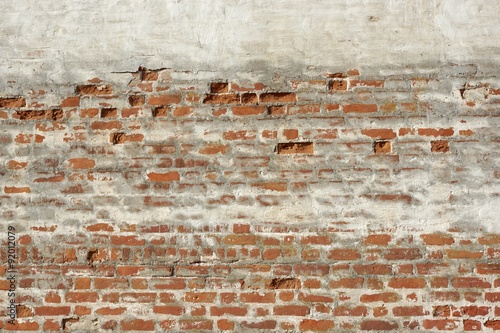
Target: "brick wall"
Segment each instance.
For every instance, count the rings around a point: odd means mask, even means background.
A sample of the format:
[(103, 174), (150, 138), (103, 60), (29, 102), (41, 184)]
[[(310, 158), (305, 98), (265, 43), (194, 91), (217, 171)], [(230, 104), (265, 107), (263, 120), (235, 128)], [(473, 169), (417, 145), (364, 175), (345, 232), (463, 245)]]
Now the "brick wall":
[(362, 331), (500, 331), (500, 245), (498, 185), (500, 179), (498, 121), (500, 82), (493, 75), (477, 74), (473, 67), (453, 67), (431, 72), (410, 71), (369, 77), (352, 68), (339, 73), (324, 71), (292, 79), (278, 75), (247, 79), (209, 78), (190, 72), (140, 69), (124, 76), (122, 85), (94, 79), (71, 86), (29, 88), (21, 94), (5, 92), (0, 96), (0, 125), (2, 262), (8, 261), (7, 229), (15, 227), (17, 260), (15, 264), (17, 319), (9, 324), (9, 264), (0, 267), (1, 329), (37, 331), (313, 331), (357, 332)]

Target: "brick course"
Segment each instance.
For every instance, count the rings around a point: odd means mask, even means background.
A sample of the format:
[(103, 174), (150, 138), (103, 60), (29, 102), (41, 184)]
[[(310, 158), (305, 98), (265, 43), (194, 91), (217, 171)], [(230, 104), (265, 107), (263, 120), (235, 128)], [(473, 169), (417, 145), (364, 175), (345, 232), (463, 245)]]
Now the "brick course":
[[(357, 70), (270, 82), (237, 82), (170, 75), (141, 68), (124, 88), (98, 80), (76, 84), (70, 95), (54, 94), (58, 102), (46, 104), (40, 95), (0, 96), (1, 188), (2, 226), (15, 225), (18, 239), (18, 317), (15, 326), (4, 320), (0, 325), (5, 331), (243, 331), (247, 330), (292, 331), (420, 331), (424, 330), (489, 331), (500, 329), (499, 311), (500, 235), (496, 219), (498, 211), (498, 85), (486, 78), (446, 73), (425, 77), (417, 73), (394, 76), (365, 77)], [(469, 100), (468, 92), (479, 87), (486, 92), (485, 100)], [(0, 267), (0, 290), (9, 290), (5, 266)], [(3, 294), (1, 314), (5, 314), (7, 301)], [(0, 251), (4, 263), (7, 255), (5, 245)]]

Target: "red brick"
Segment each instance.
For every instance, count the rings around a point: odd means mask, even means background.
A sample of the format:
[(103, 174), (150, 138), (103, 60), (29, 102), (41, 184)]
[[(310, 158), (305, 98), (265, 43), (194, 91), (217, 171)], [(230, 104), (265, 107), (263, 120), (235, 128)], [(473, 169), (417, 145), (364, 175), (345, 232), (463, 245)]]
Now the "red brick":
[(481, 244), (486, 245), (493, 245), (500, 244), (500, 234), (489, 234), (478, 238), (478, 242)]
[(366, 245), (379, 245), (383, 246), (388, 245), (391, 240), (392, 240), (392, 236), (387, 234), (380, 234), (376, 235), (370, 235), (365, 238), (364, 243)]
[(175, 171), (170, 171), (172, 172), (161, 173), (151, 172), (147, 174), (149, 180), (153, 182), (166, 182), (179, 181), (180, 177), (179, 173)]
[(454, 132), (453, 128), (444, 129), (444, 128), (435, 129), (433, 128), (419, 128), (418, 130), (418, 134), (424, 136), (432, 136), (436, 137), (441, 136), (451, 136), (455, 133)]
[(255, 292), (253, 293), (241, 293), (240, 296), (240, 300), (245, 303), (274, 303), (275, 301), (275, 293), (259, 293)]
[(152, 96), (148, 97), (147, 102), (147, 104), (154, 106), (167, 105), (172, 104), (176, 104), (180, 103), (181, 99), (181, 95), (160, 95), (156, 96)]
[(223, 133), (223, 139), (232, 141), (235, 140), (253, 140), (255, 139), (257, 134), (256, 131), (252, 131), (242, 130), (240, 131), (228, 131)]
[(39, 330), (39, 326), (40, 327), (38, 323), (34, 321), (26, 321), (20, 322), (17, 320), (14, 321), (14, 324), (8, 323), (10, 322), (6, 320), (5, 326), (5, 330), (14, 331), (35, 331)]
[(402, 316), (406, 317), (421, 316), (428, 315), (428, 312), (424, 310), (422, 306), (399, 306), (393, 308), (393, 314), (396, 316)]
[(230, 331), (234, 330), (234, 322), (232, 322), (226, 319), (221, 319), (217, 321), (217, 327), (221, 330), (230, 330)]
[(217, 307), (213, 306), (211, 307), (210, 308), (210, 315), (213, 316), (227, 316), (225, 315), (234, 316), (245, 316), (247, 313), (247, 309), (242, 307), (234, 307), (236, 306), (230, 307)]
[(212, 303), (217, 295), (217, 293), (215, 292), (186, 292), (185, 296), (184, 297), (184, 301), (194, 303)]
[(146, 244), (144, 239), (138, 239), (137, 236), (111, 236), (111, 244), (116, 245), (138, 246), (142, 246)]
[(398, 301), (400, 297), (397, 293), (387, 292), (383, 292), (385, 293), (371, 294), (367, 294), (361, 295), (360, 301), (364, 303), (379, 302), (389, 303)]
[(247, 235), (236, 234), (232, 235), (229, 235), (224, 238), (224, 244), (229, 245), (255, 245), (257, 241), (257, 237), (253, 235)]
[(283, 132), (283, 136), (288, 140), (293, 140), (298, 138), (299, 133), (297, 129), (284, 129)]
[(309, 307), (305, 306), (295, 305), (288, 305), (284, 306), (275, 306), (273, 310), (273, 314), (275, 315), (292, 316), (304, 316), (309, 315), (310, 311)]
[(83, 95), (110, 95), (113, 93), (110, 85), (80, 85), (76, 87), (76, 93)]
[(240, 95), (234, 94), (212, 94), (210, 95), (206, 95), (203, 100), (203, 103), (208, 104), (236, 104), (240, 103)]
[(346, 113), (366, 113), (377, 112), (377, 105), (375, 104), (348, 104), (343, 106), (343, 111)]
[(391, 265), (381, 264), (368, 264), (364, 265), (354, 265), (353, 268), (356, 273), (362, 275), (388, 275), (392, 274), (392, 267)]
[(401, 288), (416, 289), (424, 288), (426, 286), (426, 282), (425, 279), (421, 278), (394, 278), (389, 281), (388, 286), (392, 288), (397, 288), (397, 289)]
[(304, 265), (294, 265), (294, 270), (295, 274), (302, 276), (324, 276), (329, 274), (330, 268), (328, 265), (302, 264)]
[(329, 90), (334, 91), (343, 91), (347, 90), (347, 81), (345, 80), (333, 80), (329, 82)]
[(321, 320), (307, 319), (303, 319), (300, 323), (298, 328), (302, 331), (324, 332), (330, 332), (334, 327), (334, 321), (332, 320), (325, 319)]
[(488, 316), (490, 309), (488, 306), (465, 306), (461, 307), (460, 311), (462, 315), (466, 315), (471, 317), (480, 316)]
[(487, 282), (480, 278), (474, 277), (453, 277), (451, 281), (452, 281), (452, 286), (456, 288), (490, 288), (492, 287), (491, 283)]
[(395, 249), (389, 249), (388, 253), (383, 256), (387, 260), (412, 260), (419, 259), (423, 257), (419, 249), (417, 248), (399, 248)]
[(227, 93), (229, 90), (229, 84), (226, 82), (212, 82), (210, 85), (210, 92), (213, 94), (223, 93)]
[(141, 106), (144, 104), (145, 104), (145, 96), (140, 94), (133, 94), (135, 95), (131, 95), (128, 97), (128, 101), (130, 105), (130, 106), (134, 107)]
[(300, 279), (296, 278), (275, 278), (271, 280), (267, 286), (268, 289), (300, 289), (301, 287), (301, 283)]
[(262, 321), (257, 321), (251, 322), (243, 321), (241, 324), (242, 327), (250, 329), (265, 330), (271, 330), (275, 329), (277, 323), (276, 320), (266, 320)]
[(120, 315), (126, 312), (127, 309), (125, 307), (113, 308), (108, 307), (104, 307), (96, 310), (95, 312), (100, 315)]
[(441, 234), (422, 234), (420, 236), (426, 245), (450, 245), (454, 243), (454, 240), (452, 236)]
[(7, 194), (24, 193), (31, 193), (31, 191), (30, 187), (13, 187), (5, 186), (4, 188), (4, 192)]
[(213, 322), (210, 320), (179, 320), (179, 326), (181, 330), (212, 330), (213, 328)]
[(330, 236), (322, 236), (319, 235), (315, 236), (305, 236), (301, 237), (300, 242), (301, 244), (306, 245), (312, 245), (310, 244), (319, 245), (328, 245), (332, 244), (332, 240)]
[(314, 146), (312, 142), (293, 142), (291, 143), (280, 143), (278, 144), (276, 149), (278, 154), (313, 154), (314, 152)]
[(215, 154), (226, 154), (228, 151), (229, 147), (228, 145), (216, 144), (207, 144), (202, 147), (199, 149), (200, 154), (212, 155)]
[(500, 320), (489, 319), (491, 320), (487, 320), (484, 324), (484, 326), (490, 329), (496, 330), (500, 330)]
[(374, 330), (379, 331), (398, 330), (399, 329), (399, 325), (395, 322), (391, 322), (378, 320), (366, 320), (361, 323), (360, 329), (364, 331), (370, 331)]
[(67, 292), (65, 298), (66, 302), (73, 303), (92, 302), (96, 302), (98, 299), (98, 294), (95, 292)]
[(56, 316), (65, 315), (65, 316), (69, 315), (71, 309), (70, 306), (61, 306), (57, 307), (49, 306), (41, 306), (35, 308), (35, 315), (40, 316)]
[(133, 319), (129, 319), (127, 320), (122, 320), (120, 324), (121, 324), (121, 329), (125, 331), (154, 331), (155, 329), (155, 325), (153, 320)]
[(288, 93), (285, 92), (281, 93), (264, 93), (260, 95), (260, 102), (265, 103), (291, 103), (296, 102), (296, 97), (295, 93)]
[[(45, 320), (43, 327), (43, 331), (45, 332), (56, 331), (60, 331), (61, 329), (60, 324), (55, 320), (48, 319), (50, 320)], [(1, 329), (1, 324), (0, 327)]]
[(419, 274), (426, 275), (447, 274), (449, 271), (449, 264), (445, 263), (425, 263), (423, 264), (416, 264), (417, 271)]
[(384, 86), (384, 81), (382, 80), (351, 80), (350, 83), (352, 87), (377, 87), (379, 88)]
[(173, 115), (176, 117), (180, 117), (190, 115), (193, 111), (194, 110), (190, 107), (186, 106), (181, 106), (183, 107), (176, 107), (174, 110)]
[(435, 301), (450, 301), (455, 302), (459, 300), (461, 295), (457, 292), (451, 291), (433, 291), (435, 292), (431, 292), (431, 299)]
[(330, 250), (328, 253), (328, 259), (335, 260), (356, 260), (361, 258), (360, 254), (357, 250), (353, 249), (333, 249), (335, 250)]
[(303, 302), (318, 303), (330, 303), (334, 301), (332, 297), (328, 296), (311, 294), (301, 293), (300, 293), (298, 297), (299, 300)]
[(184, 315), (185, 311), (184, 307), (180, 306), (154, 306), (153, 309), (153, 313), (158, 314), (164, 314), (168, 315), (179, 316)]
[(0, 108), (15, 108), (24, 107), (26, 106), (26, 102), (25, 98), (21, 97), (0, 97)]
[(449, 259), (479, 259), (483, 257), (483, 252), (474, 252), (459, 250), (446, 250)]
[(264, 114), (268, 111), (267, 110), (266, 106), (233, 106), (231, 109), (233, 114), (237, 116), (245, 116), (260, 115)]
[(351, 277), (347, 278), (342, 278), (338, 280), (334, 280), (330, 281), (330, 285), (329, 283), (330, 288), (336, 289), (340, 288), (353, 289), (358, 289), (363, 287), (364, 282), (364, 278), (360, 278)]
[(129, 283), (127, 279), (125, 278), (103, 278), (98, 277), (94, 278), (94, 288), (99, 289), (125, 289), (129, 288)]
[(334, 308), (334, 316), (338, 317), (339, 316), (357, 317), (358, 316), (367, 316), (368, 312), (367, 308), (364, 306), (350, 307), (342, 306), (338, 306)]
[(500, 275), (500, 263), (487, 263), (483, 264), (478, 264), (476, 265), (477, 273), (480, 274), (491, 274)]
[(423, 323), (423, 327), (426, 329), (431, 329), (444, 330), (453, 331), (458, 328), (459, 324), (458, 325), (458, 321), (452, 320), (447, 320), (441, 319), (443, 320), (424, 320)]
[(431, 151), (433, 152), (437, 152), (444, 153), (449, 152), (449, 145), (448, 141), (444, 140), (434, 140), (436, 141), (431, 141)]
[(91, 159), (85, 158), (73, 158), (68, 160), (69, 164), (70, 162), (70, 167), (74, 169), (89, 169), (94, 167), (95, 165), (95, 161)]
[(122, 123), (118, 121), (114, 120), (116, 121), (96, 121), (91, 123), (90, 125), (90, 129), (95, 130), (118, 130), (122, 129)]

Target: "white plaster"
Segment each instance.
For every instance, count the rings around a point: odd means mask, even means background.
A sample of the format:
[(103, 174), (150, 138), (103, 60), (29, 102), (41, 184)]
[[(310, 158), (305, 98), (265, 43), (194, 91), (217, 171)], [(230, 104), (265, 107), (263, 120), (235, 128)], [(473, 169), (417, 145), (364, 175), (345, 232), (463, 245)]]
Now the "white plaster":
[(85, 80), (95, 76), (106, 78), (113, 71), (134, 71), (141, 65), (151, 68), (167, 67), (176, 69), (213, 71), (229, 75), (250, 70), (257, 72), (282, 67), (291, 73), (302, 73), (309, 66), (320, 66), (340, 69), (419, 66), (432, 67), (438, 64), (458, 63), (499, 64), (500, 38), (498, 20), (500, 8), (494, 1), (478, 0), (459, 1), (453, 0), (244, 0), (109, 0), (105, 1), (5, 0), (0, 2), (2, 17), (0, 24), (0, 58), (1, 86), (10, 80), (24, 80), (31, 83), (65, 83)]

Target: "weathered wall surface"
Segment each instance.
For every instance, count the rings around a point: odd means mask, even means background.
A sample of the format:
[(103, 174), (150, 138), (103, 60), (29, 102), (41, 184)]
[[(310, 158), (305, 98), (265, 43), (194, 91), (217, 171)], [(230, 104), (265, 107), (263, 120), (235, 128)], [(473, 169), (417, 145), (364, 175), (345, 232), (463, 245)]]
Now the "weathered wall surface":
[(271, 72), (279, 68), (291, 74), (301, 73), (309, 66), (325, 66), (341, 71), (346, 68), (358, 68), (367, 73), (368, 68), (377, 72), (382, 68), (420, 67), (431, 68), (444, 63), (499, 65), (500, 38), (498, 23), (499, 8), (495, 2), (482, 0), (463, 1), (459, 4), (454, 0), (427, 1), (423, 0), (402, 1), (398, 0), (369, 1), (357, 0), (268, 0), (184, 0), (174, 1), (152, 0), (143, 1), (125, 0), (94, 1), (10, 0), (0, 2), (2, 42), (0, 48), (1, 83), (11, 80), (34, 82), (74, 83), (93, 77), (110, 78), (110, 72), (135, 71), (140, 65), (150, 68), (172, 68), (180, 70), (222, 72), (224, 79), (233, 75), (245, 76), (249, 72)]
[[(3, 324), (7, 330), (214, 331), (267, 331), (453, 330), (458, 331), (499, 329), (499, 272), (498, 127), (497, 106), (500, 99), (500, 84), (494, 78), (476, 77), (474, 67), (453, 67), (435, 76), (366, 77), (354, 70), (294, 79), (281, 78), (264, 82), (209, 82), (188, 73), (172, 71), (140, 71), (129, 76), (127, 90), (96, 80), (57, 92), (29, 91), (23, 96), (1, 97), (2, 213), (3, 227), (14, 226), (17, 239), (17, 322)], [(3, 305), (8, 304), (9, 266), (4, 266)]]
[(498, 66), (497, 6), (485, 1), (336, 1), (150, 1), (64, 2), (23, 0), (2, 2), (0, 69), (0, 229), (2, 233), (0, 255), (0, 331), (155, 331), (236, 332), (486, 331), (500, 330), (499, 123), (500, 84)]

